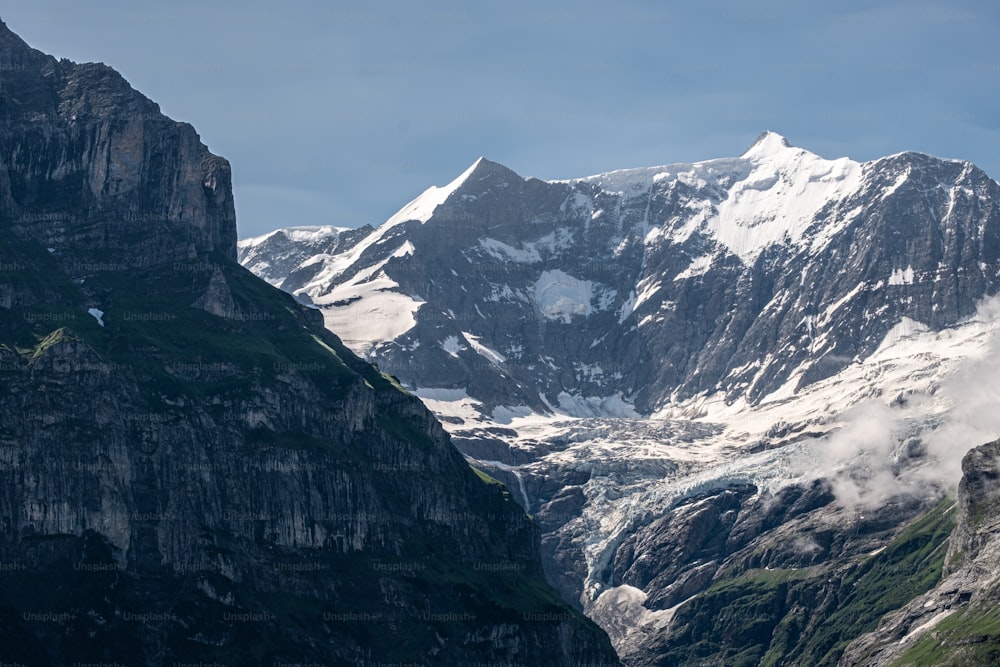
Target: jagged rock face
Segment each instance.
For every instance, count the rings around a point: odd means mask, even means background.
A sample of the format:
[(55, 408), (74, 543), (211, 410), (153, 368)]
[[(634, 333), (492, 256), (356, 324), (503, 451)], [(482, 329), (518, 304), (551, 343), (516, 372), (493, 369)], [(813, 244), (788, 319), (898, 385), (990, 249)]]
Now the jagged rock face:
[(955, 508), (956, 525), (949, 538), (943, 578), (934, 588), (882, 619), (875, 630), (860, 637), (847, 647), (839, 664), (877, 666), (915, 663), (918, 659), (923, 664), (976, 665), (995, 664), (1000, 658), (1000, 635), (995, 626), (996, 611), (1000, 602), (998, 561), (1000, 557), (1000, 440), (971, 449), (962, 460), (963, 475)]
[[(829, 376), (872, 353), (896, 324), (942, 329), (972, 314), (979, 299), (996, 292), (1000, 258), (1000, 186), (975, 166), (907, 152), (860, 165), (847, 159), (824, 160), (767, 133), (740, 158), (617, 172), (564, 183), (525, 179), (503, 166), (482, 159), (447, 187), (432, 189), (373, 232), (325, 257), (316, 255), (305, 262), (313, 270), (280, 282), (284, 290), (309, 296), (324, 309), (329, 328), (344, 333), (345, 342), (411, 386), (460, 388), (484, 404), (487, 415), (495, 406), (561, 407), (580, 416), (647, 413), (698, 394), (720, 392), (729, 400), (754, 403), (783, 387), (788, 392)], [(242, 241), (248, 255), (261, 240)], [(391, 327), (378, 317), (396, 313)]]
[(1000, 440), (976, 448), (967, 453), (962, 462), (963, 477), (959, 485), (958, 499), (959, 507), (959, 523), (949, 551), (952, 559), (982, 560), (984, 549), (994, 548), (1000, 531), (1000, 459)]
[(742, 501), (757, 490), (756, 489), (728, 489), (703, 499), (692, 499), (676, 509), (667, 516), (653, 522), (625, 540), (616, 552), (614, 561), (615, 585), (627, 584), (643, 590), (656, 591), (646, 601), (646, 607), (653, 609), (667, 609), (689, 598), (709, 583), (718, 564), (715, 559), (723, 554), (728, 536), (736, 521)]
[[(616, 551), (613, 563), (613, 584), (625, 584), (650, 592), (643, 605), (652, 610), (669, 609), (703, 591), (712, 583), (724, 560), (767, 533), (801, 515), (831, 503), (834, 497), (824, 485), (816, 483), (807, 488), (796, 486), (784, 488), (774, 497), (761, 497), (753, 486), (732, 487), (685, 500), (664, 517), (641, 527), (623, 541)], [(810, 535), (801, 542), (809, 548), (792, 549), (794, 542), (788, 541), (784, 550), (762, 550), (748, 566), (762, 568), (807, 566), (827, 556), (830, 544), (820, 544), (828, 540)]]
[(116, 72), (105, 64), (79, 64), (53, 58), (32, 49), (0, 23), (0, 163), (0, 217), (11, 221), (11, 230), (21, 238), (34, 240), (58, 251), (70, 252), (86, 274), (86, 265), (113, 263), (136, 266), (191, 259), (201, 252), (216, 250), (235, 259), (236, 225), (229, 162), (209, 152), (190, 125), (173, 121), (160, 113), (159, 106), (136, 91)]
[[(3, 27), (0, 36), (4, 59), (0, 154), (19, 167), (1, 177), (0, 315), (0, 659), (21, 664), (401, 664), (617, 664), (617, 657), (602, 631), (563, 602), (543, 580), (538, 529), (502, 486), (473, 471), (430, 412), (390, 378), (352, 354), (323, 324), (317, 312), (270, 287), (237, 264), (227, 163), (207, 153), (190, 128), (164, 119), (135, 117), (157, 110), (108, 68), (74, 66), (33, 52)], [(11, 113), (49, 107), (59, 117), (35, 125)], [(143, 224), (122, 230), (133, 213)]]
[[(371, 232), (372, 228), (367, 225), (356, 229), (328, 227), (298, 228), (294, 230), (277, 230), (264, 236), (256, 243), (238, 242), (238, 261), (257, 275), (276, 287), (284, 289), (286, 285), (299, 285), (314, 278), (323, 268), (323, 263), (318, 258), (334, 254), (352, 246)], [(295, 295), (308, 300), (308, 294)]]
[[(615, 639), (625, 662), (631, 665), (760, 665), (779, 660), (792, 665), (836, 665), (845, 644), (875, 624), (881, 615), (907, 601), (908, 589), (918, 595), (934, 584), (932, 559), (947, 533), (947, 526), (909, 536), (900, 526), (917, 525), (924, 503), (901, 497), (874, 512), (851, 512), (835, 502), (826, 484), (819, 484), (786, 487), (778, 494), (754, 494), (752, 489), (729, 489), (705, 494), (670, 511), (660, 522), (643, 527), (619, 549), (615, 569), (638, 586), (615, 588), (615, 595), (602, 598), (594, 608)], [(645, 584), (634, 576), (662, 557), (659, 583)], [(656, 539), (687, 533), (679, 542)]]

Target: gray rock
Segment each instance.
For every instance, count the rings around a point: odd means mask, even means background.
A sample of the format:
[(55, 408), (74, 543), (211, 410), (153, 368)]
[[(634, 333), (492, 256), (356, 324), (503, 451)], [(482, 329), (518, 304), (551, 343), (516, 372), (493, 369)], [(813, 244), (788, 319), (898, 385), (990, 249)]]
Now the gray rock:
[[(524, 405), (544, 412), (564, 394), (581, 398), (621, 396), (641, 415), (707, 391), (754, 403), (792, 380), (797, 389), (822, 379), (871, 354), (903, 317), (940, 331), (973, 314), (980, 298), (996, 293), (1000, 261), (1000, 185), (972, 164), (908, 152), (858, 165), (856, 182), (830, 196), (796, 232), (739, 255), (709, 222), (765, 165), (750, 150), (747, 157), (623, 172), (563, 183), (522, 178), (504, 166), (482, 159), (425, 221), (400, 222), (338, 240), (333, 250), (288, 246), (268, 251), (284, 233), (244, 242), (245, 264), (291, 293), (305, 293), (331, 312), (346, 303), (322, 301), (363, 272), (377, 270), (399, 285), (391, 290), (421, 302), (414, 327), (390, 341), (373, 334), (354, 348), (411, 387), (460, 387), (482, 403), (486, 415), (499, 405)], [(795, 160), (805, 152), (785, 146), (782, 178), (798, 179)], [(794, 205), (793, 195), (777, 186), (766, 192), (776, 211)], [(317, 282), (318, 267), (335, 262), (347, 267)], [(466, 332), (504, 361), (482, 354), (465, 340)], [(441, 345), (451, 336), (464, 348), (449, 354)], [(589, 416), (578, 401), (564, 407), (580, 416)], [(607, 405), (592, 408), (594, 415), (614, 415)], [(761, 220), (758, 227), (786, 224), (780, 220)], [(551, 302), (561, 289), (563, 303)], [(399, 252), (406, 242), (413, 252)], [(269, 265), (271, 255), (282, 270)]]
[[(115, 70), (101, 63), (78, 64), (53, 58), (30, 48), (4, 25), (0, 25), (0, 64), (4, 69), (0, 94), (0, 161), (5, 169), (0, 180), (0, 216), (10, 221), (10, 230), (20, 238), (35, 241), (73, 258), (79, 275), (87, 274), (88, 265), (113, 263), (136, 266), (188, 261), (199, 253), (217, 251), (229, 258), (236, 258), (236, 224), (229, 162), (209, 152), (190, 125), (173, 121), (162, 114), (156, 104), (133, 89)], [(169, 235), (171, 243), (159, 242)]]

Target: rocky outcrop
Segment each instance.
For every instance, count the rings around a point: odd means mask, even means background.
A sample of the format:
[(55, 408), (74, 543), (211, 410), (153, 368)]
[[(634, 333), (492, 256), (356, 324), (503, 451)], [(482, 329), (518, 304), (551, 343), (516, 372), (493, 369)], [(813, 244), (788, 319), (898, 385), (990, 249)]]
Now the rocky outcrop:
[(921, 664), (973, 665), (994, 664), (1000, 657), (1000, 630), (996, 626), (997, 610), (1000, 605), (1000, 570), (997, 565), (1000, 558), (1000, 440), (975, 448), (967, 453), (962, 462), (963, 475), (955, 508), (956, 525), (949, 538), (943, 578), (932, 590), (914, 599), (903, 608), (886, 616), (873, 631), (848, 645), (840, 664), (874, 666), (912, 664), (919, 660)]
[(359, 359), (322, 326), (317, 314), (235, 264), (235, 229), (227, 163), (209, 154), (190, 127), (161, 118), (156, 107), (105, 66), (82, 66), (37, 54), (4, 27), (0, 33), (0, 151), (6, 168), (0, 179), (0, 523), (0, 661), (32, 665), (113, 664), (512, 664), (615, 665), (618, 659), (602, 631), (559, 599), (543, 578), (538, 530), (502, 485), (470, 467), (429, 411), (388, 376)]
[[(953, 569), (963, 564), (998, 562), (996, 549), (1000, 547), (1000, 440), (973, 449), (966, 454), (962, 461), (962, 477), (958, 491), (958, 525), (949, 546), (949, 560)], [(981, 573), (986, 577), (999, 575), (992, 567)]]
[(654, 593), (646, 599), (645, 606), (652, 609), (667, 609), (687, 599), (710, 584), (725, 550), (726, 543), (736, 521), (743, 501), (757, 491), (751, 487), (726, 489), (698, 498), (688, 499), (668, 515), (649, 524), (625, 540), (616, 552), (614, 561), (615, 585), (625, 584)]
[[(675, 606), (708, 588), (727, 560), (763, 535), (776, 536), (777, 530), (792, 532), (793, 519), (830, 504), (835, 499), (826, 484), (817, 482), (806, 487), (788, 486), (774, 495), (760, 495), (757, 488), (747, 485), (719, 489), (686, 499), (663, 517), (639, 528), (618, 546), (613, 563), (613, 585), (625, 584), (650, 592), (643, 605), (652, 610), (664, 610)], [(774, 546), (758, 550), (745, 568), (780, 568), (805, 567), (828, 558), (831, 545), (829, 537), (810, 530), (799, 540), (772, 539)]]
[[(767, 494), (748, 499), (736, 513), (734, 529), (728, 531), (731, 549), (717, 548), (696, 558), (681, 556), (671, 563), (670, 578), (645, 589), (654, 592), (620, 608), (634, 626), (622, 628), (614, 639), (629, 665), (682, 665), (719, 664), (749, 666), (764, 664), (836, 665), (846, 644), (875, 625), (883, 614), (897, 609), (935, 584), (943, 557), (943, 545), (951, 525), (946, 514), (949, 503), (939, 504), (929, 511), (924, 503), (901, 498), (876, 511), (854, 514), (830, 499), (828, 490), (819, 485), (809, 489), (789, 487), (781, 498)], [(712, 514), (723, 507), (711, 498), (728, 492), (699, 498), (700, 514)], [(663, 544), (649, 554), (633, 554), (637, 563), (674, 546)], [(748, 535), (746, 522), (762, 529), (742, 544), (738, 535)], [(682, 509), (670, 516), (679, 523), (695, 515)], [(716, 523), (724, 521), (732, 509), (715, 515)], [(663, 593), (683, 591), (683, 595), (667, 600)], [(603, 614), (608, 603), (601, 599), (596, 608)], [(769, 515), (762, 525), (758, 520), (761, 514)], [(621, 599), (621, 588), (612, 593)]]
[(101, 63), (78, 64), (54, 58), (32, 49), (0, 22), (0, 217), (19, 238), (35, 241), (73, 258), (78, 275), (87, 275), (89, 266), (113, 263), (140, 266), (186, 260), (213, 249), (236, 259), (236, 224), (229, 162), (210, 153), (190, 124), (176, 122), (161, 114), (159, 106), (132, 88), (116, 71)]

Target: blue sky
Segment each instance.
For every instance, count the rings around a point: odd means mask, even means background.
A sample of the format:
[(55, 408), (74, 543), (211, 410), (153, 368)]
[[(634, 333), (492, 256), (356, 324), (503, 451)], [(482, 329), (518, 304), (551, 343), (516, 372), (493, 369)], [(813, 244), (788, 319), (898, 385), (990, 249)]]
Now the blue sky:
[(867, 160), (908, 149), (972, 161), (1000, 179), (1000, 5), (995, 2), (816, 2), (808, 0), (764, 2), (526, 2), (510, 0), (501, 3), (296, 1), (288, 2), (121, 2), (81, 3), (77, 0), (4, 0), (0, 17), (34, 48), (80, 62), (101, 61), (113, 66), (172, 117), (194, 124), (208, 147), (232, 161), (241, 237), (288, 225), (380, 223), (430, 185), (447, 183), (482, 154), (527, 176), (558, 180), (624, 168), (738, 155), (766, 128), (819, 155)]

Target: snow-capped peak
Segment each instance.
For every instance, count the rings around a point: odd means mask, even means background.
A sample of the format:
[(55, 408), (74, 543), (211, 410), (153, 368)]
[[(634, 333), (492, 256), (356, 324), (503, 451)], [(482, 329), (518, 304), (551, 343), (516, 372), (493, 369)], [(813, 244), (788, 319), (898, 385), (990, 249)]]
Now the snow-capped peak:
[[(820, 210), (829, 202), (842, 199), (859, 187), (861, 178), (860, 164), (847, 158), (828, 160), (803, 149), (792, 146), (784, 137), (774, 132), (768, 131), (763, 133), (741, 157), (750, 167), (749, 173), (730, 187), (727, 198), (719, 204), (715, 237), (746, 263), (751, 265), (763, 249), (774, 244), (800, 241)], [(833, 233), (837, 225), (826, 228), (826, 237)], [(839, 224), (846, 224), (846, 220), (840, 220)]]
[(337, 236), (351, 228), (328, 225), (321, 226), (296, 226), (277, 229), (258, 236), (245, 238), (238, 241), (238, 247), (243, 248), (253, 247), (278, 236), (283, 236), (289, 241), (295, 243), (313, 243)]
[(383, 227), (390, 227), (407, 221), (416, 220), (424, 223), (428, 221), (438, 206), (444, 203), (451, 194), (456, 190), (482, 165), (488, 162), (484, 157), (480, 157), (456, 178), (445, 186), (432, 186), (397, 212), (384, 223)]
[(791, 145), (785, 137), (775, 132), (769, 130), (762, 133), (740, 157), (746, 159), (765, 158), (774, 157), (786, 154), (790, 151), (795, 152), (804, 151), (792, 145)]
[(351, 229), (347, 227), (340, 227), (328, 225), (322, 226), (305, 226), (289, 227), (284, 229), (285, 236), (291, 241), (296, 242), (313, 242), (336, 236)]

